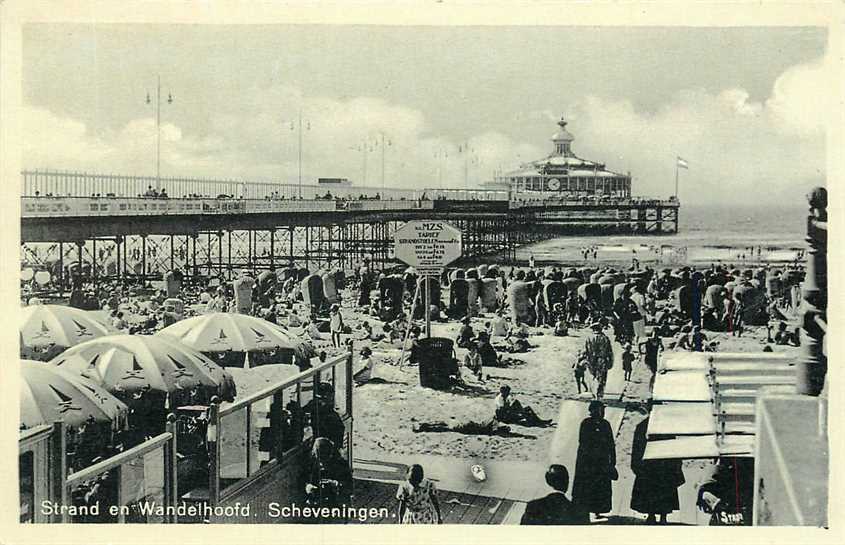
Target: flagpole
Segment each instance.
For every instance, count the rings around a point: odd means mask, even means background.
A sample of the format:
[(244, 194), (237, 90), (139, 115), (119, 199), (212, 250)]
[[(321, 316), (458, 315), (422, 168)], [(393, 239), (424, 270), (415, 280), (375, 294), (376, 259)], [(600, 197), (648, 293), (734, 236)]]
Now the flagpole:
[(675, 191), (674, 195), (676, 200), (678, 199), (678, 190), (679, 168), (679, 161), (677, 157), (676, 158), (675, 187)]

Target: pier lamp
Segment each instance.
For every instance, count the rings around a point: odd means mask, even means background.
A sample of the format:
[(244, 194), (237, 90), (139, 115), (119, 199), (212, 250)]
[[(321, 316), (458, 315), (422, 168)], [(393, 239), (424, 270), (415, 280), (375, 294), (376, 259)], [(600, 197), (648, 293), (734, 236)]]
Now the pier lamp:
[[(160, 190), (160, 164), (161, 148), (160, 144), (161, 140), (161, 80), (160, 75), (157, 78), (157, 86), (155, 98), (156, 116), (156, 129), (157, 135), (156, 158), (156, 191)], [(173, 95), (168, 91), (167, 98), (167, 104), (173, 104)], [(146, 104), (150, 105), (152, 101), (149, 90), (146, 95)]]
[(290, 132), (298, 131), (298, 198), (302, 200), (302, 165), (303, 143), (303, 130), (307, 131), (311, 131), (311, 125), (309, 120), (303, 120), (302, 111), (300, 110), (297, 120), (288, 121)]

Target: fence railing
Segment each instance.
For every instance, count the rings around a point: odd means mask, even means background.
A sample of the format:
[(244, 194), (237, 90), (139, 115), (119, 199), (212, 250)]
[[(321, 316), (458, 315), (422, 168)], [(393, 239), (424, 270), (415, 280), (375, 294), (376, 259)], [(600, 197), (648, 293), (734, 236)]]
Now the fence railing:
[[(343, 442), (336, 446), (352, 466), (352, 349), (348, 353), (342, 354), (277, 384), (266, 388), (232, 404), (223, 406), (213, 403), (209, 409), (209, 430), (207, 434), (209, 461), (208, 503), (213, 507), (237, 496), (248, 487), (281, 466), (302, 466), (302, 458), (321, 424), (320, 404), (315, 401), (315, 394), (322, 383), (332, 385), (335, 412), (343, 424)], [(283, 483), (289, 486), (295, 483)]]
[[(175, 507), (178, 497), (177, 474), (177, 449), (174, 419), (170, 418), (167, 424), (167, 431), (136, 446), (68, 476), (65, 482), (67, 498), (77, 497), (80, 489), (95, 493), (95, 498), (100, 500), (99, 522), (132, 522), (176, 523)], [(70, 522), (70, 518), (65, 515), (62, 522)]]
[(65, 428), (61, 421), (22, 431), (19, 437), (19, 487), (20, 523), (62, 522), (62, 516), (49, 510), (42, 509), (42, 505), (57, 506), (67, 505), (64, 483), (66, 471), (65, 444)]

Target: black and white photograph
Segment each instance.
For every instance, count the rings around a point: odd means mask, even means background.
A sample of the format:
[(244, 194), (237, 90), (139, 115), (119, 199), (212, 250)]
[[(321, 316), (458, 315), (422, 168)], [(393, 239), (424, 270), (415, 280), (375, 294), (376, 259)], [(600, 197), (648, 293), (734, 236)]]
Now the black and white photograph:
[[(660, 527), (694, 537), (692, 526), (805, 527), (814, 540), (841, 537), (833, 522), (828, 402), (837, 385), (828, 375), (828, 177), (843, 148), (831, 146), (831, 124), (842, 122), (841, 7), (822, 3), (816, 23), (704, 24), (692, 17), (664, 24), (618, 24), (596, 17), (567, 20), (564, 1), (552, 20), (517, 13), (491, 21), (477, 3), (457, 22), (405, 12), (395, 19), (355, 17), (343, 23), (338, 5), (328, 18), (207, 17), (216, 3), (142, 2), (182, 5), (179, 18), (99, 17), (95, 8), (64, 20), (42, 12), (16, 26), (20, 67), (10, 74), (21, 100), (3, 130), (17, 148), (13, 171), (4, 166), (4, 238), (10, 238), (4, 287), (8, 338), (2, 388), (18, 433), (18, 464), (0, 464), (19, 501), (5, 507), (19, 527), (61, 524), (70, 537), (81, 524), (256, 525), (507, 525), (511, 537), (534, 531), (521, 526), (580, 526), (578, 535), (599, 538), (613, 526)], [(417, 3), (429, 14), (458, 8), (447, 1)], [(416, 536), (419, 530), (401, 527), (392, 536)]]

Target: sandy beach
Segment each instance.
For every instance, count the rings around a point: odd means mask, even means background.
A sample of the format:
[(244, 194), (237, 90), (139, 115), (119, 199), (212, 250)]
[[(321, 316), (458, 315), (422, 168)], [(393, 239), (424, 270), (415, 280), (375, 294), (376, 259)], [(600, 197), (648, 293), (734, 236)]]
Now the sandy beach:
[[(575, 354), (583, 345), (588, 329), (571, 329), (568, 337), (555, 337), (550, 328), (532, 328), (529, 341), (533, 347), (528, 353), (506, 355), (519, 363), (509, 367), (485, 368), (483, 384), (463, 370), (467, 388), (443, 391), (420, 387), (418, 366), (412, 364), (396, 365), (401, 353), (401, 343), (361, 341), (358, 326), (365, 320), (373, 324), (374, 320), (353, 308), (353, 295), (347, 292), (342, 310), (345, 322), (352, 327), (355, 352), (356, 370), (361, 347), (370, 346), (375, 363), (374, 382), (355, 387), (353, 395), (355, 424), (354, 447), (358, 452), (386, 452), (392, 456), (439, 455), (470, 459), (545, 462), (558, 424), (543, 428), (511, 425), (513, 437), (467, 435), (455, 432), (417, 433), (413, 431), (414, 424), (442, 421), (453, 425), (470, 421), (483, 422), (493, 418), (494, 400), (500, 386), (507, 384), (523, 405), (529, 405), (543, 418), (556, 419), (561, 402), (568, 399), (589, 401), (589, 395), (578, 393), (572, 370)], [(620, 468), (628, 464), (634, 427), (644, 418), (641, 407), (648, 398), (649, 371), (641, 361), (635, 361), (632, 379), (615, 398), (608, 397), (608, 402), (625, 408), (625, 414), (616, 439)], [(240, 398), (290, 376), (291, 366), (267, 366), (235, 373)], [(729, 333), (707, 332), (708, 339), (719, 341), (719, 352), (761, 352), (766, 345), (766, 327), (749, 327), (742, 337), (732, 337)], [(460, 323), (432, 323), (432, 336), (456, 339)], [(325, 339), (313, 341), (318, 350), (325, 350), (330, 356), (342, 353), (342, 349), (332, 348), (327, 335)], [(484, 313), (470, 322), (478, 332), (493, 315)], [(771, 345), (775, 352), (797, 352), (795, 347)], [(614, 342), (614, 352), (619, 366), (620, 345)], [(461, 362), (466, 350), (458, 347), (457, 356)]]

